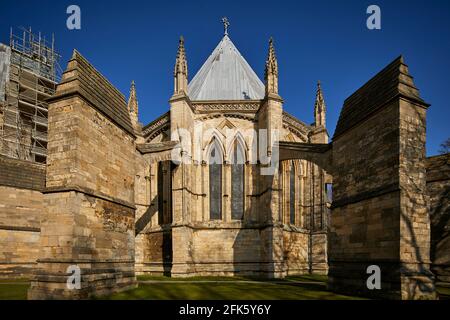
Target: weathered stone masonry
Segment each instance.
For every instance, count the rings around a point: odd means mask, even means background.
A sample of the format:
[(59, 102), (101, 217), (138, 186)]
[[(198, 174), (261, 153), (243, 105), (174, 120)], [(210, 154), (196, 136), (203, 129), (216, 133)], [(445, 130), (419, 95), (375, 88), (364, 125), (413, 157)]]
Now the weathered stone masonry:
[[(94, 294), (100, 295), (135, 286), (134, 263), (134, 224), (135, 220), (134, 191), (134, 144), (135, 136), (130, 122), (124, 97), (111, 85), (75, 50), (55, 96), (51, 100), (49, 110), (49, 136), (47, 174), (45, 196), (45, 210), (42, 217), (40, 247), (38, 266), (29, 294), (30, 299), (67, 298), (86, 298)], [(69, 266), (79, 266), (82, 275), (81, 290), (70, 290), (67, 286), (67, 270)]]
[[(249, 81), (250, 70), (235, 76), (244, 80), (240, 83), (228, 79), (223, 70), (229, 60), (242, 69), (249, 68), (226, 35), (211, 56), (199, 72), (187, 87), (187, 64), (183, 40), (181, 39), (175, 69), (174, 94), (170, 100), (171, 107), (169, 112), (143, 128), (144, 143), (140, 144), (139, 149), (150, 166), (149, 179), (144, 180), (140, 174), (140, 190), (150, 190), (150, 196), (140, 198), (150, 200), (142, 206), (142, 213), (138, 205), (137, 226), (137, 273), (163, 273), (181, 277), (199, 275), (248, 275), (270, 277), (282, 277), (289, 274), (301, 274), (311, 272), (326, 273), (326, 231), (328, 212), (323, 193), (325, 180), (323, 170), (305, 161), (295, 161), (294, 167), (290, 162), (280, 164), (280, 175), (262, 176), (263, 166), (249, 162), (253, 147), (247, 136), (236, 139), (243, 148), (246, 159), (244, 173), (243, 219), (232, 219), (232, 209), (231, 149), (226, 145), (227, 129), (237, 130), (243, 133), (247, 130), (279, 130), (282, 138), (291, 141), (316, 142), (328, 142), (325, 127), (306, 125), (283, 111), (283, 102), (278, 93), (278, 75), (274, 46), (270, 45), (266, 70), (271, 84), (264, 95), (264, 86), (254, 74)], [(191, 164), (170, 165), (162, 161), (171, 159), (172, 137), (176, 136), (179, 128), (192, 130), (199, 125), (214, 132), (212, 139), (202, 140), (202, 156), (195, 155), (189, 147), (179, 150), (186, 159), (192, 160)], [(219, 146), (223, 159), (221, 187), (222, 193), (221, 205), (222, 219), (211, 219), (210, 214), (210, 178), (207, 154), (212, 143)], [(291, 207), (289, 176), (295, 169), (295, 182), (291, 185), (299, 192)], [(247, 91), (247, 98), (241, 96), (243, 91)], [(324, 105), (316, 111), (325, 112)], [(208, 80), (201, 79), (208, 73)]]
[[(345, 101), (332, 143), (320, 146), (286, 143), (280, 143), (282, 159), (308, 159), (325, 168), (333, 177), (333, 198), (328, 243), (329, 286), (333, 291), (397, 299), (428, 299), (435, 298), (434, 277), (430, 269), (430, 218), (427, 203), (425, 160), (425, 144), (426, 112), (429, 105), (422, 100), (405, 63), (401, 56), (389, 65)], [(366, 285), (368, 267), (374, 265), (381, 267), (381, 290), (370, 290)]]
[(28, 277), (36, 266), (39, 248), (40, 221), (43, 208), (43, 196), (42, 191), (45, 185), (45, 166), (15, 159), (6, 158), (2, 156), (0, 159), (0, 278), (9, 278)]
[(438, 282), (450, 283), (450, 153), (444, 155), (428, 158), (426, 162), (427, 176), (427, 189), (429, 198), (431, 225), (431, 250), (432, 270), (436, 276)]
[[(448, 155), (425, 159), (426, 103), (421, 99), (402, 57), (397, 59), (346, 100), (333, 140), (329, 144), (322, 90), (319, 84), (314, 111), (315, 123), (308, 125), (283, 111), (283, 101), (278, 92), (278, 65), (272, 40), (269, 46), (264, 85), (237, 50), (227, 34), (196, 76), (188, 83), (187, 61), (183, 38), (180, 42), (174, 73), (174, 91), (168, 112), (143, 128), (139, 121), (136, 88), (132, 82), (129, 101), (75, 50), (54, 96), (49, 99), (48, 158), (46, 166), (0, 157), (0, 277), (33, 276), (29, 297), (33, 299), (79, 299), (123, 290), (136, 286), (135, 274), (163, 274), (175, 277), (202, 275), (248, 275), (274, 278), (307, 273), (329, 274), (329, 287), (338, 292), (399, 299), (434, 298), (434, 271), (438, 281), (449, 282), (448, 200), (449, 164)], [(253, 144), (247, 136), (235, 135), (232, 145), (226, 145), (230, 128), (236, 131), (274, 129), (280, 133), (279, 142), (268, 136), (267, 157), (277, 145), (280, 152), (279, 172), (268, 176), (260, 174), (265, 167), (260, 158), (252, 159)], [(192, 130), (200, 125), (214, 134), (201, 142), (201, 155), (195, 153), (191, 144), (178, 135), (180, 128)], [(242, 218), (235, 216), (236, 200), (233, 156), (239, 147), (245, 158), (240, 189)], [(382, 291), (368, 291), (366, 268), (376, 264), (382, 269)], [(67, 283), (69, 266), (81, 268), (81, 290), (69, 290)], [(213, 149), (220, 154), (224, 164), (211, 175), (210, 158)], [(333, 201), (327, 197), (325, 185), (333, 183)], [(189, 163), (172, 162), (174, 154), (187, 159)], [(215, 199), (212, 194), (218, 186), (221, 194)]]
[[(425, 116), (428, 105), (421, 99), (404, 62), (400, 57), (372, 79), (345, 102), (333, 140), (333, 176), (334, 188), (329, 245), (330, 285), (332, 289), (342, 292), (360, 292), (366, 294), (402, 299), (433, 297), (434, 293), (433, 276), (430, 271), (429, 251), (430, 247), (430, 230), (429, 217), (426, 204), (425, 173)], [(368, 265), (378, 265), (382, 271), (382, 289), (378, 291), (369, 291), (365, 284), (366, 272)]]

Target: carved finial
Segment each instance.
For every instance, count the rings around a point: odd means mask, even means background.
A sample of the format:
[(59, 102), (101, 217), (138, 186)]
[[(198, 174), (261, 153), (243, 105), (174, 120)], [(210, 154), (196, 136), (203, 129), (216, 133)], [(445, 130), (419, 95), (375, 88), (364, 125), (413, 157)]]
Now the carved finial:
[(178, 49), (174, 73), (175, 77), (177, 72), (187, 72), (186, 56), (184, 44), (184, 37), (182, 36), (180, 36)]
[(315, 115), (315, 122), (316, 126), (321, 126), (325, 127), (326, 125), (326, 108), (325, 101), (324, 99), (320, 81), (319, 79), (317, 86), (316, 98), (315, 105), (314, 113)]
[(188, 70), (186, 55), (184, 44), (184, 38), (185, 37), (181, 36), (179, 42), (178, 50), (177, 55), (174, 71), (174, 76), (175, 80), (174, 91), (176, 93), (187, 92), (187, 88)]
[(324, 101), (323, 94), (321, 86), (321, 81), (319, 80), (317, 84), (316, 101), (316, 106), (321, 107), (319, 108), (325, 107), (325, 103)]
[(266, 95), (270, 93), (274, 94), (278, 94), (278, 67), (274, 44), (272, 36), (269, 41), (269, 50), (265, 68), (266, 93)]
[(138, 104), (134, 79), (131, 83), (129, 99), (128, 100), (128, 109), (130, 113), (137, 116), (138, 112)]
[(230, 25), (229, 21), (227, 17), (223, 17), (222, 20), (222, 22), (224, 26), (224, 35), (228, 35), (228, 28)]

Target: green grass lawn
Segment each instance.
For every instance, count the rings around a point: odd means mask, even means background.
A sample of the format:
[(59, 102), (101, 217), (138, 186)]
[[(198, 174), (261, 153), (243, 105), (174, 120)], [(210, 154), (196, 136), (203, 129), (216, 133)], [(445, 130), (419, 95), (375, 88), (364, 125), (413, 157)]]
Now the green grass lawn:
[[(152, 276), (138, 277), (140, 283), (138, 288), (105, 297), (101, 297), (96, 299), (115, 300), (191, 300), (201, 299), (208, 300), (294, 300), (341, 300), (362, 299), (357, 297), (339, 295), (328, 291), (326, 287), (327, 276), (306, 275), (304, 276), (289, 277), (283, 280), (263, 280), (241, 277), (197, 277), (184, 279), (176, 279), (165, 277), (158, 277)], [(29, 281), (25, 279), (17, 280), (0, 280), (0, 300), (26, 300)], [(442, 300), (450, 300), (450, 287), (438, 286), (437, 290)]]
[(15, 279), (13, 280), (0, 280), (0, 300), (27, 300), (27, 291), (29, 287), (29, 280), (25, 279)]
[(175, 279), (163, 277), (138, 277), (140, 283), (138, 288), (106, 297), (100, 299), (127, 300), (139, 300), (143, 299), (158, 300), (273, 300), (342, 300), (359, 299), (361, 298), (338, 295), (326, 290), (326, 277), (320, 276), (312, 276), (290, 277), (283, 280), (260, 280), (249, 278), (236, 277), (232, 278), (228, 277), (197, 277), (185, 279)]

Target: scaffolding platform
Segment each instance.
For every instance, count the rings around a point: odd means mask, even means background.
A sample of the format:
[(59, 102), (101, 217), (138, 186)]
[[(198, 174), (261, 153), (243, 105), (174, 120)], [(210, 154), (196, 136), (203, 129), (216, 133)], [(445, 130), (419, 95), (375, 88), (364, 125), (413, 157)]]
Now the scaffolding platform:
[(60, 56), (54, 49), (54, 36), (50, 43), (40, 34), (33, 34), (31, 28), (15, 31), (11, 29), (9, 46), (0, 43), (0, 154), (8, 157), (42, 163), (46, 163), (47, 149), (48, 105), (45, 100), (55, 93), (57, 84), (60, 80), (62, 72), (59, 64)]

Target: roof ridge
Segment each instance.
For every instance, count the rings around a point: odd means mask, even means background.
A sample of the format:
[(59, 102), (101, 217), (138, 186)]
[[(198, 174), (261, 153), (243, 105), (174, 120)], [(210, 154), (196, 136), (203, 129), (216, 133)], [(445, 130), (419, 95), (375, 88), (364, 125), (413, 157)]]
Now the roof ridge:
[(87, 66), (93, 70), (106, 81), (107, 85), (108, 83), (114, 91), (124, 97), (125, 101), (126, 99), (125, 95), (121, 92), (121, 91), (117, 89), (117, 87), (108, 80), (105, 75), (102, 74), (99, 70), (94, 67), (92, 63), (90, 63), (88, 59), (83, 56), (77, 49), (73, 49), (72, 57), (71, 58), (69, 62), (73, 60), (76, 61), (79, 59), (83, 62), (87, 64)]
[[(366, 88), (376, 80), (380, 78), (386, 74), (389, 71), (395, 67), (398, 66), (399, 70), (398, 69), (399, 74), (404, 74), (408, 76), (412, 77), (409, 73), (409, 72), (405, 73), (399, 68), (403, 65), (407, 67), (408, 67), (405, 62), (404, 60), (404, 56), (400, 55), (390, 63), (381, 70), (374, 75), (345, 100), (346, 101), (357, 95), (358, 93)], [(413, 87), (417, 89), (415, 86)]]
[(56, 93), (50, 100), (55, 100), (75, 94), (79, 95), (89, 103), (93, 107), (105, 115), (120, 127), (133, 136), (135, 135), (128, 110), (125, 96), (101, 73), (85, 58), (75, 49), (64, 73), (61, 81), (57, 88)]
[(405, 63), (403, 56), (399, 56), (374, 76), (345, 100), (344, 104), (339, 117), (333, 139), (335, 139), (342, 134), (363, 121), (368, 117), (384, 107), (389, 102), (396, 97), (401, 96), (421, 104), (425, 106), (429, 106), (420, 96), (419, 90), (414, 83), (413, 78), (410, 74), (408, 66)]

